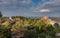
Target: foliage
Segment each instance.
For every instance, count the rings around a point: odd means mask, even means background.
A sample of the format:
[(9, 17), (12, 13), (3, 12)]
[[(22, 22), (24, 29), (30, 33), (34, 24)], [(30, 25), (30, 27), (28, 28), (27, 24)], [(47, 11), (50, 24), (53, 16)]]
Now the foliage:
[(56, 31), (56, 33), (60, 33), (60, 25), (57, 23), (55, 23), (54, 26), (54, 31)]
[(0, 10), (0, 19), (2, 16), (2, 14)]
[(27, 30), (28, 29), (24, 34), (25, 34), (25, 38), (34, 38), (32, 37), (37, 38), (53, 38), (55, 36), (55, 32), (53, 27), (51, 26), (53, 25), (48, 25), (48, 27), (42, 26), (44, 25), (39, 26), (35, 26), (31, 25), (32, 26), (28, 26)]
[[(56, 33), (60, 32), (60, 27), (59, 24), (56, 23), (53, 25), (54, 27), (53, 28), (51, 24), (45, 24), (41, 19), (32, 19), (32, 18), (18, 17), (17, 15), (16, 17), (13, 16), (12, 18), (14, 23), (15, 22), (14, 24), (11, 24), (10, 21), (7, 22), (6, 25), (1, 25), (6, 22), (7, 20), (2, 23), (2, 21), (0, 20), (0, 38), (11, 38), (11, 27), (13, 29), (13, 31), (17, 31), (20, 32), (21, 30), (24, 30), (23, 34), (24, 33), (24, 36), (25, 38), (54, 38)], [(17, 18), (19, 18), (17, 19)], [(10, 20), (10, 19), (9, 19)], [(26, 29), (26, 30), (25, 30)]]
[(4, 26), (0, 25), (0, 38), (11, 38), (11, 33), (10, 28), (5, 28)]

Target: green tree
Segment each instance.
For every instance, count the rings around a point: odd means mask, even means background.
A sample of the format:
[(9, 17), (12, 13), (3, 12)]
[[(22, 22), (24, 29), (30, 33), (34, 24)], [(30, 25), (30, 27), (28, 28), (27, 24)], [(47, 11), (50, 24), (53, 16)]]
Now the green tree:
[(9, 27), (8, 29), (1, 25), (0, 26), (0, 38), (11, 38), (11, 31)]
[(2, 14), (0, 10), (0, 19), (2, 16)]

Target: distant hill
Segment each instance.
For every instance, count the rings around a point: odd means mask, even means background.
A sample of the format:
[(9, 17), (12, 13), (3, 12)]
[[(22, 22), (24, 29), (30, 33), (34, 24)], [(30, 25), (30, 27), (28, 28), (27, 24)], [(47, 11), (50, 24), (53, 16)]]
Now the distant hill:
[(48, 17), (51, 19), (55, 21), (56, 21), (60, 22), (60, 18), (56, 17)]
[[(60, 18), (58, 17), (48, 17), (51, 19), (55, 21), (56, 21), (60, 22)], [(35, 19), (37, 18), (35, 17), (33, 17), (31, 18)], [(36, 19), (39, 19), (43, 17), (39, 17)]]

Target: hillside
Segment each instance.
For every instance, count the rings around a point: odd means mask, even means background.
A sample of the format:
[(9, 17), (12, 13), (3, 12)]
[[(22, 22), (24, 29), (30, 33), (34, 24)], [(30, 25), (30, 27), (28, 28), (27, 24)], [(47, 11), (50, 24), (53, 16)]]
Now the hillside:
[(60, 18), (56, 17), (49, 17), (50, 19), (60, 22)]
[[(51, 17), (50, 18), (48, 16), (45, 16), (40, 18), (31, 18), (29, 17), (30, 18), (22, 17), (22, 16), (12, 16), (10, 19), (9, 17), (2, 17), (0, 18), (0, 26), (1, 28), (0, 29), (1, 29), (1, 32), (0, 33), (1, 33), (1, 35), (3, 35), (3, 36), (1, 36), (1, 38), (3, 37), (12, 37), (12, 38), (15, 38), (15, 37), (24, 37), (24, 38), (29, 38), (30, 35), (30, 38), (35, 38), (35, 37), (38, 38), (39, 37), (43, 38), (42, 36), (44, 36), (44, 38), (46, 38), (46, 37), (51, 37), (52, 38), (52, 37), (55, 37), (55, 34), (57, 33), (60, 32), (60, 27), (58, 23), (54, 23), (57, 22), (58, 19), (57, 18), (51, 18)], [(6, 36), (4, 34), (7, 34)], [(54, 35), (54, 36), (51, 36), (51, 35)], [(9, 34), (10, 36), (8, 36)], [(47, 32), (45, 33), (45, 32)], [(51, 33), (49, 34), (49, 33)], [(12, 36), (11, 35), (12, 34)], [(42, 35), (42, 34), (44, 34)], [(50, 34), (52, 34), (50, 35)], [(55, 20), (54, 20), (55, 19)], [(54, 27), (53, 26), (54, 26)], [(2, 33), (1, 32), (2, 32)], [(49, 36), (48, 35), (49, 35)], [(37, 37), (36, 37), (37, 36)]]

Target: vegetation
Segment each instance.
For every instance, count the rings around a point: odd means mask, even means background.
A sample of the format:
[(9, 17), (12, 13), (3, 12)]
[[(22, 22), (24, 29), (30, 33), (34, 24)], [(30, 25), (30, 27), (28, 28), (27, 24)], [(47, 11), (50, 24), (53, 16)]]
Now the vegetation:
[(32, 25), (27, 27), (28, 30), (24, 33), (25, 35), (24, 34), (25, 38), (54, 38), (55, 37), (55, 33), (57, 32), (55, 32), (53, 27), (51, 26), (53, 25), (48, 25), (46, 28), (45, 25), (39, 26), (34, 26)]
[[(12, 36), (17, 35), (15, 36), (20, 35), (18, 36), (24, 35), (21, 37), (28, 38), (55, 38), (55, 34), (60, 32), (60, 27), (58, 23), (53, 24), (55, 25), (50, 24), (50, 20), (51, 22), (50, 18), (49, 20), (43, 19), (45, 20), (41, 20), (41, 18), (34, 18), (36, 19), (32, 18), (28, 18), (19, 16), (12, 16), (11, 19), (10, 19), (6, 17), (2, 17), (2, 13), (0, 16), (1, 17), (0, 20), (0, 38), (12, 38)], [(16, 32), (18, 33), (15, 33)], [(13, 35), (13, 33), (14, 33), (14, 34)]]
[(10, 28), (5, 28), (4, 26), (0, 25), (0, 38), (11, 38), (11, 33)]
[(0, 19), (2, 17), (2, 13), (0, 11)]

